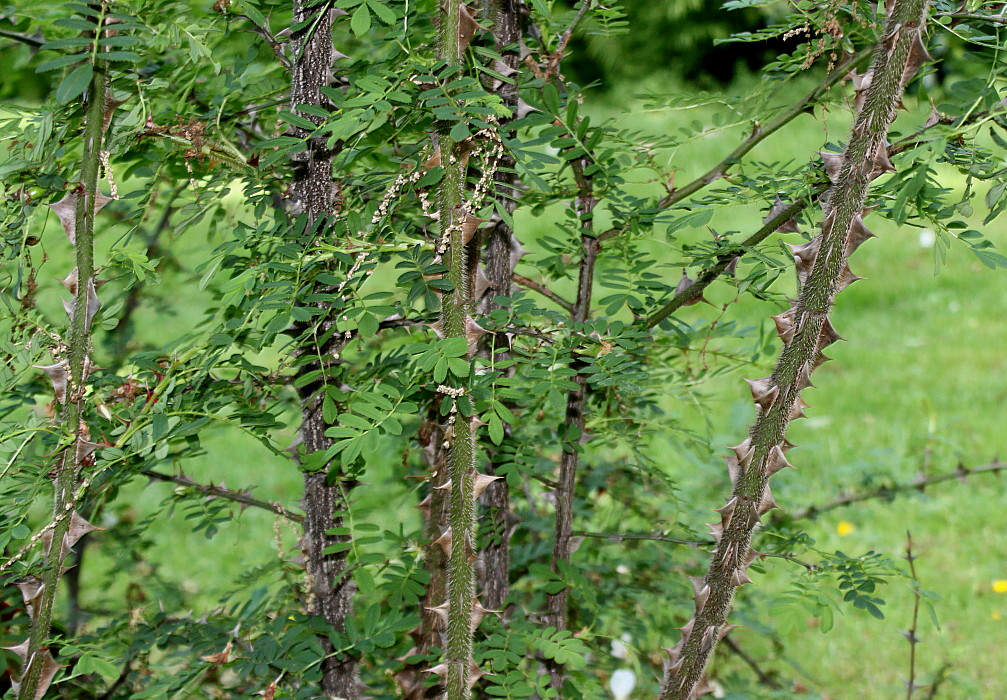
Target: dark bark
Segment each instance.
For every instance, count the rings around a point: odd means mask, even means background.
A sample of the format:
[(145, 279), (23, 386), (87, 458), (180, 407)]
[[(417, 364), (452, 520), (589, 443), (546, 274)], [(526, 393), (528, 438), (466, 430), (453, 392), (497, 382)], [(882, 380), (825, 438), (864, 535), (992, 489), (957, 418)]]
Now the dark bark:
[[(489, 485), (480, 500), (485, 510), (487, 534), (483, 554), (482, 586), (484, 607), (502, 611), (509, 594), (510, 543), (514, 517), (510, 510), (510, 499), (506, 480), (500, 479)], [(486, 231), (485, 262), (484, 266), (487, 288), (480, 299), (475, 299), (480, 315), (487, 315), (502, 306), (494, 300), (499, 296), (510, 297), (512, 290), (511, 280), (521, 248), (510, 226), (501, 219)], [(517, 72), (520, 65), (519, 44), (522, 32), (518, 3), (514, 0), (484, 0), (484, 12), (491, 21), (495, 47), (501, 54), (513, 83), (501, 82), (494, 89), (512, 113), (516, 113), (518, 102)], [(519, 193), (513, 158), (506, 151), (501, 157), (496, 175), (496, 194), (508, 212), (514, 213)], [(484, 340), (482, 352), (489, 354), (493, 337), (488, 335)], [(487, 474), (496, 475), (491, 452), (491, 461), (487, 468)], [(502, 361), (509, 358), (509, 352), (497, 352), (496, 357)], [(511, 439), (508, 428), (504, 439)], [(500, 126), (505, 129), (507, 119)]]
[[(576, 478), (579, 459), (579, 445), (584, 434), (587, 391), (586, 377), (579, 373), (573, 380), (578, 388), (568, 393), (565, 420), (568, 440), (572, 443), (565, 446), (561, 459), (559, 480), (556, 492), (556, 509), (553, 556), (553, 570), (558, 572), (560, 562), (569, 563), (571, 556), (571, 539)], [(594, 273), (600, 246), (593, 229), (593, 212), (596, 204), (591, 179), (583, 174), (590, 161), (585, 158), (573, 161), (572, 165), (578, 189), (576, 211), (581, 224), (581, 238), (582, 250), (579, 270), (578, 291), (571, 318), (575, 329), (589, 318), (592, 294)], [(547, 625), (562, 631), (569, 628), (569, 588), (548, 597)], [(563, 667), (549, 660), (550, 686), (562, 695), (565, 673)]]
[[(308, 587), (306, 604), (309, 612), (322, 616), (335, 631), (344, 633), (346, 618), (350, 614), (355, 587), (346, 569), (345, 553), (325, 554), (326, 549), (341, 539), (325, 532), (341, 524), (341, 515), (346, 509), (345, 495), (354, 484), (338, 481), (338, 474), (330, 474), (331, 468), (305, 474), (303, 536), (301, 541)], [(298, 23), (320, 12), (324, 14), (292, 38), (293, 55), (297, 57), (291, 67), (290, 109), (296, 113), (298, 105), (328, 106), (320, 89), (332, 82), (333, 52), (331, 16), (327, 5), (312, 4), (304, 0), (294, 0), (293, 22)], [(294, 177), (289, 190), (291, 215), (306, 214), (312, 236), (325, 231), (325, 219), (332, 213), (335, 202), (332, 169), (333, 153), (326, 148), (323, 137), (312, 137), (305, 150), (293, 156)], [(323, 418), (322, 401), (326, 381), (324, 376), (299, 388), (302, 405), (301, 437), (304, 454), (327, 450), (333, 441), (324, 434), (328, 426)], [(322, 635), (319, 639), (327, 655), (322, 664), (322, 691), (325, 698), (359, 698), (357, 659), (351, 655), (327, 656), (333, 650), (329, 637)], [(317, 346), (308, 326), (300, 324), (293, 330), (301, 339), (299, 374), (303, 375), (319, 368), (329, 368), (341, 342), (338, 336)], [(303, 138), (308, 132), (294, 127), (293, 134)], [(317, 122), (317, 117), (302, 115)]]

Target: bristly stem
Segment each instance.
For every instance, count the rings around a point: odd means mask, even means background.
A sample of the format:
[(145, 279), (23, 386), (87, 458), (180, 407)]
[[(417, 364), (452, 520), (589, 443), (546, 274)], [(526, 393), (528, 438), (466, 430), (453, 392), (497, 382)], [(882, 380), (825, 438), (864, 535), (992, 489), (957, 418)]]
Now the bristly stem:
[(18, 697), (22, 700), (33, 700), (41, 689), (43, 694), (51, 678), (44, 666), (53, 660), (48, 651), (44, 651), (50, 631), (53, 605), (66, 551), (62, 544), (71, 527), (76, 500), (75, 485), (83, 460), (89, 453), (83, 446), (87, 441), (81, 426), (84, 397), (84, 386), (91, 342), (89, 305), (94, 303), (87, 297), (94, 294), (94, 267), (93, 240), (103, 133), (107, 76), (101, 62), (95, 62), (86, 95), (81, 176), (77, 195), (73, 238), (77, 279), (67, 350), (68, 370), (65, 399), (61, 416), (65, 431), (74, 438), (71, 444), (61, 452), (55, 471), (53, 512), (54, 524), (44, 570), (41, 577), (42, 588), (38, 599), (34, 602), (28, 649)]
[[(467, 402), (467, 382), (459, 381), (450, 390), (451, 409), (446, 434), (449, 442), (447, 459), (450, 484), (448, 492), (448, 530), (444, 548), (447, 559), (447, 637), (444, 662), (439, 669), (444, 680), (447, 700), (470, 700), (477, 672), (472, 668), (476, 582), (474, 563), (476, 558), (476, 452), (474, 430), (467, 411), (459, 411), (460, 399)], [(452, 122), (440, 122), (437, 126), (438, 138), (443, 176), (437, 189), (442, 241), (452, 288), (441, 295), (441, 329), (444, 337), (468, 339), (474, 322), (469, 315), (471, 308), (466, 232), (469, 214), (465, 200), (465, 165), (461, 146), (451, 136)], [(460, 67), (462, 48), (460, 37), (463, 10), (461, 0), (448, 0), (442, 6), (439, 49), (440, 57), (451, 67)]]
[(772, 376), (748, 381), (758, 413), (747, 439), (732, 449), (728, 467), (734, 489), (729, 501), (718, 510), (722, 520), (710, 527), (717, 545), (705, 577), (694, 578), (695, 614), (681, 629), (683, 638), (670, 651), (660, 700), (687, 700), (705, 689), (705, 669), (719, 640), (732, 629), (726, 622), (736, 589), (748, 581), (747, 568), (760, 555), (751, 548), (752, 537), (764, 514), (777, 506), (769, 489), (770, 476), (789, 465), (785, 455), (792, 445), (785, 438), (790, 422), (805, 415), (801, 391), (811, 385), (811, 375), (826, 359), (822, 349), (840, 339), (828, 318), (837, 293), (857, 279), (846, 264), (850, 254), (872, 235), (862, 222), (870, 181), (893, 168), (888, 157), (887, 135), (906, 84), (928, 56), (922, 42), (926, 0), (895, 0), (881, 37), (876, 46), (869, 79), (863, 76), (858, 86), (857, 113), (845, 154), (822, 154), (832, 186), (825, 202), (821, 234), (809, 243), (792, 247), (801, 291), (791, 309), (774, 317), (783, 347)]

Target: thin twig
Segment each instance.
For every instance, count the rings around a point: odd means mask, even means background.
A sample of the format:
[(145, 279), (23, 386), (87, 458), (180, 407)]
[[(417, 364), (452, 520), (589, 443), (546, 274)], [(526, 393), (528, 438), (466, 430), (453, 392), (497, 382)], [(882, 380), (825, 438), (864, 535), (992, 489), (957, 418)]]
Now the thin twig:
[[(749, 152), (757, 145), (811, 107), (837, 83), (846, 77), (851, 70), (855, 68), (870, 55), (870, 51), (865, 49), (838, 66), (813, 90), (801, 100), (791, 106), (776, 118), (764, 126), (755, 124), (749, 136), (729, 154), (705, 173), (682, 187), (674, 189), (659, 201), (657, 205), (658, 209), (666, 209), (680, 202), (721, 178)], [(599, 235), (599, 240), (604, 241), (620, 234), (627, 228), (623, 226), (609, 229)]]
[(1007, 470), (1007, 463), (1002, 463), (995, 459), (990, 463), (984, 466), (969, 469), (960, 464), (953, 471), (926, 478), (918, 478), (911, 482), (883, 486), (868, 492), (845, 495), (823, 505), (810, 507), (782, 517), (793, 520), (813, 519), (828, 511), (865, 501), (876, 499), (893, 499), (897, 494), (914, 490), (923, 491), (927, 486), (955, 479), (962, 481), (969, 477), (983, 474), (998, 473)]
[[(581, 254), (576, 301), (570, 313), (571, 324), (576, 328), (590, 319), (595, 269), (601, 246), (594, 234), (594, 209), (598, 201), (595, 195), (593, 177), (585, 172), (590, 162), (588, 155), (570, 161), (571, 169), (577, 185), (575, 208), (581, 230)], [(574, 496), (579, 462), (579, 451), (574, 443), (563, 449), (560, 461), (558, 488), (556, 492), (556, 509), (552, 566), (554, 571), (561, 572), (560, 567), (569, 563), (572, 555), (571, 538)], [(567, 392), (565, 417), (566, 433), (563, 439), (578, 443), (585, 432), (585, 415), (589, 392), (586, 375), (579, 372), (579, 359), (570, 364), (578, 372), (573, 378), (574, 388)], [(569, 587), (547, 596), (548, 613), (546, 622), (559, 631), (569, 629)], [(546, 663), (550, 676), (550, 686), (561, 694), (566, 678), (564, 667), (553, 659)]]
[(543, 75), (547, 81), (553, 77), (558, 71), (559, 65), (565, 54), (568, 45), (576, 28), (588, 11), (594, 5), (593, 0), (583, 0), (577, 14), (571, 23), (560, 37), (556, 50), (551, 55), (547, 66)]
[[(717, 543), (713, 540), (688, 540), (661, 535), (637, 533), (601, 533), (582, 531), (572, 531), (571, 536), (586, 537), (611, 540), (617, 542), (624, 540), (636, 540), (655, 541), (697, 547), (715, 547)], [(758, 552), (759, 556), (765, 558), (777, 558), (792, 562), (801, 566), (808, 571), (818, 570), (818, 566), (787, 553), (765, 552)]]
[(762, 669), (754, 659), (729, 635), (723, 639), (725, 645), (747, 665), (751, 668), (758, 678), (760, 683), (772, 689), (780, 689), (781, 685), (770, 675)]
[(921, 598), (915, 565), (915, 555), (913, 554), (911, 533), (907, 529), (906, 553), (905, 557), (908, 562), (912, 579), (913, 597), (914, 597), (911, 627), (904, 634), (910, 646), (909, 669), (909, 675), (907, 686), (906, 700), (911, 700), (915, 689), (916, 663), (916, 647), (919, 640), (916, 634), (918, 622), (918, 616)]
[(979, 13), (957, 12), (951, 12), (949, 13), (939, 13), (934, 16), (938, 20), (945, 17), (957, 20), (967, 20), (984, 21), (996, 24), (1000, 24), (1007, 23), (1007, 15), (1001, 14), (996, 14), (990, 15)]
[(4, 37), (33, 47), (37, 49), (42, 46), (45, 42), (44, 38), (39, 35), (31, 35), (5, 30), (0, 30), (0, 37)]
[(247, 506), (254, 507), (272, 512), (298, 524), (303, 521), (303, 516), (288, 510), (277, 503), (270, 503), (250, 496), (245, 493), (231, 490), (224, 487), (211, 484), (203, 484), (195, 481), (183, 474), (177, 475), (166, 474), (148, 469), (144, 469), (139, 471), (148, 478), (159, 481), (175, 483), (195, 490), (209, 497), (217, 497)]
[(512, 281), (522, 286), (537, 292), (554, 302), (568, 312), (573, 312), (573, 304), (541, 284), (521, 275), (514, 273), (512, 276)]
[[(739, 244), (730, 247), (717, 256), (716, 262), (704, 270), (693, 284), (683, 289), (656, 311), (642, 319), (642, 324), (649, 329), (659, 324), (680, 308), (700, 298), (707, 287), (727, 270), (735, 259), (766, 239), (781, 225), (800, 214), (811, 203), (816, 202), (827, 189), (827, 185), (821, 185), (811, 192), (809, 196), (794, 202)], [(940, 116), (936, 121), (897, 141), (888, 149), (890, 157), (906, 151), (922, 142), (921, 136), (934, 127), (940, 125), (955, 125), (955, 119), (947, 116)], [(956, 126), (961, 126), (988, 116), (988, 111), (974, 115)], [(612, 230), (599, 237), (604, 239)]]
[(930, 688), (927, 695), (927, 700), (933, 700), (936, 698), (940, 688), (948, 678), (948, 672), (952, 665), (946, 661), (938, 670), (934, 677), (934, 681), (930, 684)]
[[(661, 323), (683, 306), (701, 297), (705, 289), (714, 281), (719, 278), (735, 259), (766, 239), (782, 225), (800, 213), (807, 205), (805, 201), (799, 200), (787, 206), (784, 210), (739, 244), (730, 246), (722, 253), (717, 256), (716, 262), (702, 272), (697, 280), (680, 291), (659, 309), (641, 320), (641, 325), (649, 329)], [(822, 184), (812, 194), (810, 199), (815, 200), (828, 188)]]

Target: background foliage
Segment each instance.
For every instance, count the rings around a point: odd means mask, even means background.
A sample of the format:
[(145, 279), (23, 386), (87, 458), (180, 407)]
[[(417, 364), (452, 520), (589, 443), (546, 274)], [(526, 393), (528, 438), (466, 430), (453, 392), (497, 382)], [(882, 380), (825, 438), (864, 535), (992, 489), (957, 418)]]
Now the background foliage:
[[(708, 512), (729, 487), (721, 447), (736, 439), (753, 411), (739, 378), (764, 375), (778, 349), (770, 320), (795, 290), (788, 244), (806, 241), (806, 233), (773, 234), (745, 251), (735, 271), (708, 287), (704, 299), (653, 325), (646, 320), (725, 250), (757, 230), (776, 199), (809, 204), (827, 180), (816, 150), (835, 150), (848, 131), (853, 88), (839, 83), (738, 161), (717, 161), (810, 93), (838, 60), (875, 42), (875, 7), (862, 4), (635, 3), (577, 8), (531, 1), (527, 51), (540, 71), (575, 26), (566, 79), (547, 79), (529, 68), (508, 76), (482, 18), (459, 75), (434, 57), (436, 3), (337, 0), (334, 31), (339, 56), (326, 110), (306, 116), (288, 103), (291, 11), (286, 3), (123, 0), (108, 6), (122, 25), (104, 58), (119, 107), (105, 141), (119, 198), (100, 212), (96, 251), (102, 279), (87, 422), (99, 448), (79, 510), (102, 529), (83, 540), (58, 602), (52, 649), (61, 664), (52, 697), (315, 697), (321, 672), (322, 638), (359, 661), (366, 697), (401, 697), (409, 673), (438, 664), (439, 649), (418, 651), (414, 638), (430, 576), (420, 503), (428, 492), (430, 432), (451, 410), (438, 386), (455, 380), (471, 387), (457, 410), (479, 418), (481, 458), (506, 480), (513, 514), (508, 606), (477, 628), (478, 692), (495, 697), (555, 697), (546, 669), (561, 665), (570, 676), (561, 697), (605, 697), (615, 670), (635, 672), (634, 698), (656, 695), (666, 648), (691, 613), (689, 576), (705, 571)], [(996, 697), (1005, 691), (993, 640), (1001, 633), (1005, 571), (997, 569), (999, 482), (987, 477), (894, 496), (899, 485), (990, 462), (999, 449), (1003, 331), (996, 322), (1005, 188), (1000, 22), (940, 15), (994, 15), (992, 3), (938, 4), (932, 7), (930, 47), (940, 62), (911, 84), (892, 136), (896, 172), (877, 181), (870, 224), (879, 237), (856, 258), (860, 281), (837, 304), (835, 325), (848, 340), (817, 378), (808, 419), (794, 431), (796, 473), (785, 476), (776, 498), (785, 509), (761, 530), (759, 574), (737, 599), (732, 644), (721, 646), (711, 676), (731, 697), (820, 697), (852, 686), (866, 698), (903, 693), (909, 647), (902, 638), (920, 594), (918, 681), (949, 697)], [(60, 443), (49, 384), (37, 369), (66, 324), (54, 275), (64, 276), (72, 252), (49, 205), (74, 188), (81, 146), (82, 33), (94, 11), (88, 4), (21, 3), (2, 9), (3, 246), (2, 509), (3, 640), (18, 645), (29, 623), (16, 582), (40, 568), (44, 552), (31, 538), (49, 521), (52, 455)], [(456, 142), (483, 130), (498, 132), (524, 188), (514, 210), (490, 195), (477, 208), (483, 227), (511, 223), (521, 246), (517, 272), (528, 280), (479, 317), (489, 349), (470, 360), (466, 342), (433, 331), (446, 281), (430, 201), (444, 171), (429, 164), (436, 122), (449, 122)], [(298, 546), (302, 473), (330, 466), (353, 495), (338, 532), (357, 592), (345, 633), (306, 613), (303, 561)], [(338, 211), (319, 232), (288, 206), (292, 156), (304, 147), (291, 128), (315, 131), (334, 150)], [(589, 321), (571, 322), (585, 218), (578, 206), (578, 161), (593, 184), (593, 231), (603, 236)], [(563, 454), (578, 453), (581, 467), (572, 499), (576, 548), (572, 564), (552, 562), (557, 470)], [(301, 406), (295, 384), (317, 381), (333, 447), (308, 454), (297, 441)], [(325, 372), (303, 371), (306, 338), (320, 346), (336, 333), (347, 341)], [(570, 626), (560, 631), (543, 623), (548, 595), (571, 592)], [(587, 386), (586, 428), (571, 427), (564, 409), (580, 375)], [(475, 140), (469, 191), (492, 169), (488, 140)], [(714, 166), (730, 171), (670, 205), (667, 199)], [(515, 80), (521, 100), (513, 121), (497, 83)], [(901, 558), (907, 527), (914, 534), (918, 583)], [(880, 495), (844, 509), (810, 511), (848, 494)], [(813, 231), (811, 207), (798, 217), (801, 231)], [(501, 535), (482, 520), (483, 547)], [(18, 672), (17, 654), (7, 654), (8, 679)], [(864, 637), (880, 640), (863, 659)]]

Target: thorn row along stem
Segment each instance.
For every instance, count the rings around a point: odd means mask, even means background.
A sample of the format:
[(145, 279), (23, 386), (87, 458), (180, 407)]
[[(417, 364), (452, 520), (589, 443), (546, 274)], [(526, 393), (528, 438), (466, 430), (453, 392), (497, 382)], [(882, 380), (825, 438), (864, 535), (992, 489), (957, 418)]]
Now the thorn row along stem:
[(928, 57), (921, 38), (927, 9), (925, 0), (895, 0), (888, 2), (888, 18), (875, 50), (871, 69), (863, 75), (853, 75), (857, 113), (845, 154), (822, 153), (832, 186), (823, 199), (822, 233), (809, 243), (792, 247), (801, 291), (791, 308), (773, 318), (784, 345), (772, 376), (749, 381), (758, 414), (746, 440), (734, 448), (727, 461), (734, 489), (729, 501), (719, 509), (721, 522), (710, 526), (717, 546), (705, 576), (693, 578), (696, 613), (681, 629), (683, 638), (670, 650), (660, 700), (689, 700), (704, 691), (706, 666), (718, 641), (732, 629), (726, 622), (736, 588), (749, 581), (746, 569), (760, 555), (751, 548), (752, 537), (762, 515), (776, 506), (769, 488), (770, 477), (789, 464), (784, 454), (791, 446), (784, 436), (791, 421), (804, 415), (800, 392), (811, 384), (811, 375), (826, 359), (822, 349), (840, 339), (828, 319), (836, 294), (858, 278), (848, 269), (847, 257), (872, 235), (863, 222), (865, 200), (872, 179), (894, 169), (888, 157), (887, 135), (906, 84)]
[(98, 446), (88, 440), (89, 434), (84, 422), (85, 384), (90, 367), (91, 323), (98, 306), (95, 288), (93, 243), (95, 213), (108, 201), (97, 189), (106, 114), (106, 104), (107, 76), (101, 62), (94, 62), (92, 77), (86, 93), (79, 189), (53, 205), (75, 250), (75, 268), (64, 281), (74, 300), (66, 305), (70, 320), (68, 347), (54, 348), (55, 364), (43, 369), (52, 381), (57, 400), (63, 404), (60, 420), (66, 433), (74, 439), (56, 458), (53, 503), (54, 525), (51, 535), (43, 538), (48, 547), (41, 579), (28, 578), (19, 585), (31, 620), (29, 636), (22, 660), (22, 674), (17, 692), (20, 700), (33, 700), (44, 696), (59, 667), (47, 648), (56, 591), (66, 557), (77, 540), (88, 531), (95, 529), (74, 511), (77, 500), (75, 489), (80, 471)]
[[(459, 412), (459, 398), (468, 399), (466, 382), (457, 379), (455, 385), (447, 388), (452, 405), (445, 434), (448, 473), (447, 496), (448, 529), (439, 540), (447, 559), (446, 643), (444, 661), (432, 670), (441, 676), (447, 700), (470, 700), (473, 687), (480, 674), (473, 661), (473, 638), (478, 619), (476, 615), (476, 482), (477, 478), (475, 432), (471, 418)], [(437, 137), (443, 175), (437, 189), (437, 202), (451, 288), (441, 295), (440, 332), (447, 338), (467, 338), (471, 355), (474, 351), (478, 337), (477, 325), (471, 317), (471, 294), (466, 244), (471, 233), (465, 230), (470, 216), (465, 198), (466, 162), (463, 145), (454, 141), (450, 134), (453, 122), (438, 122)], [(448, 0), (442, 5), (439, 50), (440, 58), (455, 67), (460, 66), (463, 47), (460, 38), (464, 8), (459, 0)]]

